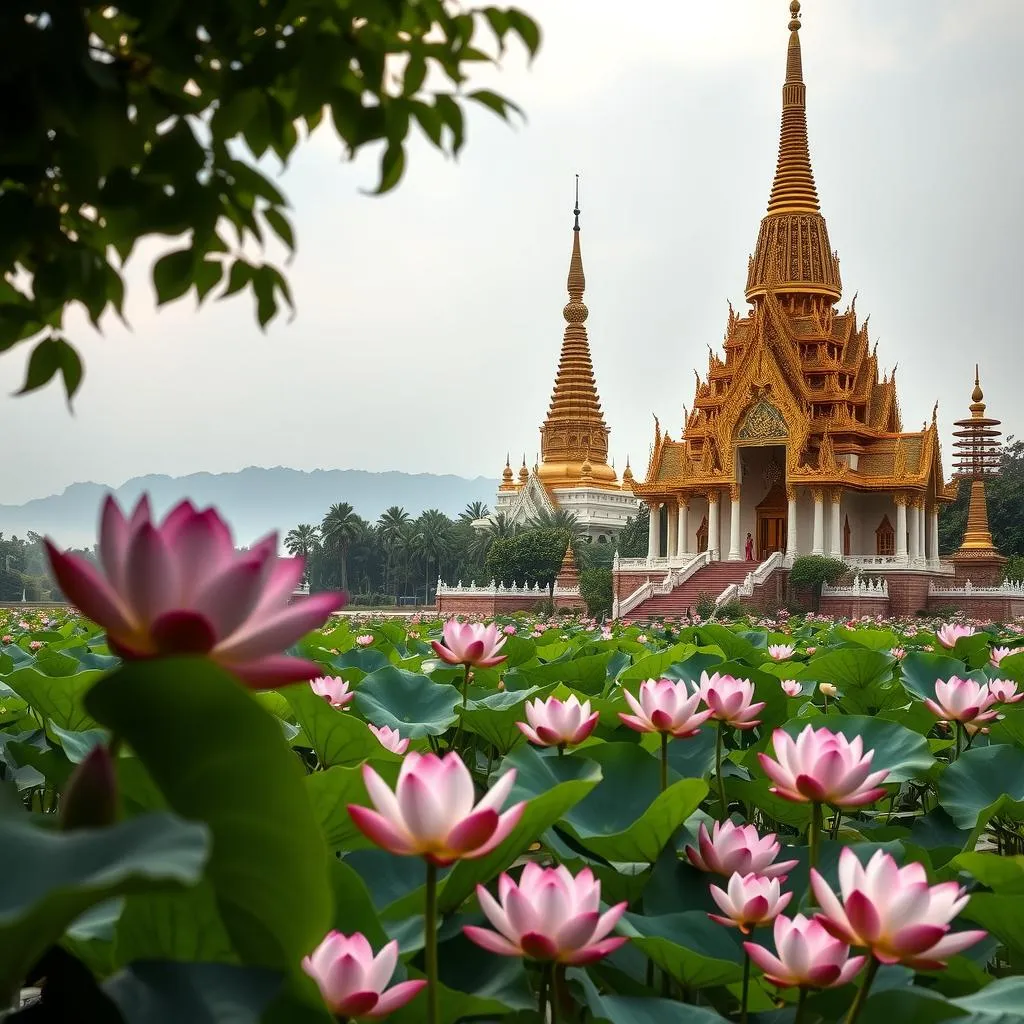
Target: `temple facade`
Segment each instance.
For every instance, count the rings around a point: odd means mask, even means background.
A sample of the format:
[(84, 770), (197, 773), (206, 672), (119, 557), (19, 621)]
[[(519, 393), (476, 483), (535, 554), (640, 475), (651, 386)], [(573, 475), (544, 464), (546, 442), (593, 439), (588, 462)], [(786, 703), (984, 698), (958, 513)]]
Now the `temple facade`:
[(609, 433), (597, 390), (586, 325), (588, 310), (583, 301), (585, 282), (580, 243), (580, 212), (577, 187), (571, 256), (567, 284), (569, 300), (562, 310), (566, 325), (548, 413), (540, 429), (540, 459), (528, 470), (525, 457), (516, 475), (507, 456), (493, 514), (473, 524), (482, 529), (499, 514), (513, 524), (526, 525), (545, 511), (552, 513), (559, 508), (575, 515), (589, 540), (609, 543), (640, 507), (632, 492), (633, 478), (628, 459), (621, 481), (609, 459)]
[(750, 310), (741, 316), (730, 307), (722, 354), (711, 353), (706, 376), (698, 378), (693, 404), (677, 440), (656, 426), (646, 478), (633, 489), (651, 509), (649, 557), (680, 564), (705, 551), (709, 561), (790, 564), (800, 555), (826, 555), (844, 559), (854, 568), (943, 572), (938, 549), (939, 506), (954, 499), (957, 491), (944, 483), (936, 414), (917, 431), (903, 428), (894, 372), (882, 374), (866, 321), (858, 318), (855, 300), (843, 308), (840, 268), (820, 206), (809, 154), (800, 36), (800, 3), (792, 0), (778, 161), (768, 204), (748, 266), (745, 294)]

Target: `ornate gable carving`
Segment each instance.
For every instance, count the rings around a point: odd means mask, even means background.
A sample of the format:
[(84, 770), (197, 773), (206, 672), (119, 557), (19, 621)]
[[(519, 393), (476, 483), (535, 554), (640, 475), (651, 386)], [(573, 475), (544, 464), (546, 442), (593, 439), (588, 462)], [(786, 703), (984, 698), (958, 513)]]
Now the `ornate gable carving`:
[(745, 416), (736, 435), (738, 440), (751, 440), (762, 441), (788, 438), (789, 432), (785, 419), (778, 408), (762, 397), (754, 405)]

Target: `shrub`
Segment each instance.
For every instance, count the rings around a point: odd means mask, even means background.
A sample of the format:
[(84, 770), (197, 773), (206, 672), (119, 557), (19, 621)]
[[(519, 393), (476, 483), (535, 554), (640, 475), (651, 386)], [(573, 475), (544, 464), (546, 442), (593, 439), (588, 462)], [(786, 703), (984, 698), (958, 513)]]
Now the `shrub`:
[(798, 557), (794, 562), (789, 575), (789, 584), (792, 589), (811, 593), (811, 607), (816, 611), (819, 605), (822, 585), (833, 584), (849, 572), (849, 568), (843, 560), (814, 555)]
[(743, 617), (745, 613), (739, 601), (728, 601), (717, 607), (717, 617), (721, 619), (726, 619), (735, 620)]
[(715, 596), (703, 591), (697, 597), (695, 604), (695, 613), (703, 619), (709, 618), (716, 612)]
[(580, 588), (581, 596), (587, 607), (588, 614), (595, 617), (605, 614), (610, 614), (613, 602), (612, 579), (611, 569), (599, 567), (582, 570), (580, 574)]

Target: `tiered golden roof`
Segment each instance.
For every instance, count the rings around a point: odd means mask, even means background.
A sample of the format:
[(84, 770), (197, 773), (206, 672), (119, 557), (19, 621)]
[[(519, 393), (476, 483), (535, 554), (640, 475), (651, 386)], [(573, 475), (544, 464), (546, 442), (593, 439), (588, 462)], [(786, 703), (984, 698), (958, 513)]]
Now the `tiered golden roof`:
[(839, 485), (856, 489), (921, 491), (937, 486), (936, 501), (952, 500), (943, 486), (936, 418), (918, 432), (903, 432), (894, 373), (880, 375), (876, 354), (869, 341), (867, 322), (858, 323), (855, 299), (842, 313), (834, 307), (842, 295), (838, 257), (831, 250), (825, 220), (821, 213), (809, 154), (800, 37), (800, 0), (792, 0), (778, 161), (768, 206), (749, 265), (746, 295), (752, 310), (742, 317), (730, 307), (722, 357), (711, 351), (706, 379), (697, 378), (696, 396), (679, 442), (657, 429), (645, 483), (633, 487), (638, 494), (656, 496), (681, 488), (723, 487), (737, 479), (735, 461), (738, 444), (786, 445), (788, 484)]

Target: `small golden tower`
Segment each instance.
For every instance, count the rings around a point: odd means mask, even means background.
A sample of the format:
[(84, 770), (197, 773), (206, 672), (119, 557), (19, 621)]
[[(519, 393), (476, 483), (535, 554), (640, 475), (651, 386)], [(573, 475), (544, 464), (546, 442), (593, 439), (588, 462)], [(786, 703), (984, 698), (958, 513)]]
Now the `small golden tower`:
[(506, 457), (506, 463), (502, 475), (502, 482), (499, 488), (500, 491), (504, 491), (515, 490), (513, 472), (510, 465), (510, 457), (508, 453)]
[(953, 446), (956, 450), (955, 478), (970, 482), (970, 494), (966, 527), (961, 547), (952, 558), (958, 578), (970, 579), (972, 583), (985, 586), (999, 582), (1006, 560), (996, 548), (989, 528), (985, 481), (999, 474), (1001, 466), (1000, 420), (985, 416), (986, 408), (977, 365), (969, 419), (956, 421)]
[(556, 585), (561, 588), (570, 587), (577, 587), (579, 584), (579, 573), (573, 551), (571, 541), (567, 546), (556, 579)]
[(525, 454), (524, 452), (522, 459), (522, 463), (518, 473), (518, 478), (520, 487), (525, 487), (528, 482), (529, 476), (529, 471), (526, 465)]

